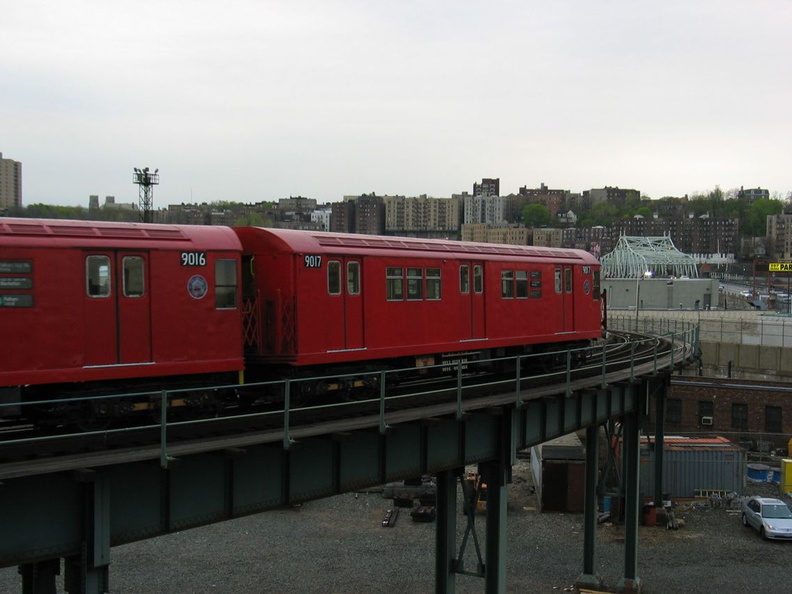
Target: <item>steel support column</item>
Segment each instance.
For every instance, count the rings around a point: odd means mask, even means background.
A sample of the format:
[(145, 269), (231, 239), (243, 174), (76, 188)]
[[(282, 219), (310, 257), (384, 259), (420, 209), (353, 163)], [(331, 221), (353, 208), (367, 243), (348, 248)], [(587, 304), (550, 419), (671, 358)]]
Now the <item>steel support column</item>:
[[(641, 408), (639, 400), (638, 410), (624, 416), (623, 446), (622, 451), (624, 466), (625, 510), (624, 516), (625, 526), (625, 561), (624, 574), (617, 586), (618, 591), (627, 593), (640, 592), (642, 588), (641, 580), (637, 575), (638, 536), (640, 503), (639, 498), (640, 426)], [(630, 389), (634, 390), (639, 387), (633, 384)]]
[(507, 503), (508, 489), (507, 485), (510, 479), (511, 469), (506, 460), (497, 460), (479, 464), (481, 477), (487, 485), (486, 518), (485, 588), (488, 594), (502, 593), (506, 591), (506, 569)]
[(654, 507), (663, 507), (662, 491), (664, 454), (664, 425), (666, 394), (666, 389), (661, 389), (655, 395), (655, 442), (655, 451), (654, 484), (655, 488), (654, 493)]
[(102, 594), (109, 591), (110, 535), (110, 492), (108, 483), (101, 473), (91, 470), (75, 471), (75, 479), (83, 484), (83, 523), (84, 529), (81, 554), (65, 558), (64, 589), (71, 594)]
[(585, 479), (584, 508), (584, 546), (583, 573), (578, 579), (576, 584), (578, 588), (599, 589), (602, 585), (602, 581), (595, 573), (596, 532), (598, 511), (597, 507), (598, 463), (598, 445), (599, 425), (586, 427), (586, 456)]
[(57, 594), (56, 581), (56, 576), (60, 574), (60, 559), (58, 558), (23, 565), (19, 566), (18, 572), (22, 577), (22, 594)]
[(439, 472), (436, 477), (436, 526), (435, 593), (440, 594), (453, 594), (455, 590), (455, 574), (453, 570), (454, 560), (456, 553), (456, 530), (457, 476), (462, 473), (464, 469)]

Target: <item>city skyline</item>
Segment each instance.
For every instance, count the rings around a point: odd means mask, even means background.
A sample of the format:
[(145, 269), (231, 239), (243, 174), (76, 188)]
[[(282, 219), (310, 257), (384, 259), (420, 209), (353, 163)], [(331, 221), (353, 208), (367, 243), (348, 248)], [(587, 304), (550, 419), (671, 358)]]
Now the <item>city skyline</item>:
[(303, 195), (327, 203), (360, 193), (446, 197), (467, 191), (484, 178), (500, 178), (501, 194), (516, 193), (520, 186), (560, 188), (576, 192), (608, 186), (633, 188), (654, 199), (722, 189), (763, 187), (784, 197), (792, 188), (788, 167), (792, 127), (785, 101), (790, 94), (789, 62), (792, 42), (786, 32), (792, 6), (780, 0), (754, 3), (709, 1), (642, 6), (620, 0), (593, 5), (497, 2), (486, 6), (471, 2), (401, 3), (240, 1), (224, 7), (208, 2), (72, 4), (17, 3), (7, 8), (0, 31), (0, 153), (23, 164), (23, 202), (87, 206), (88, 195), (115, 196), (118, 202), (136, 202), (138, 194), (132, 179), (133, 167), (159, 168), (161, 179), (154, 196), (154, 208), (177, 203), (227, 200), (249, 203)]

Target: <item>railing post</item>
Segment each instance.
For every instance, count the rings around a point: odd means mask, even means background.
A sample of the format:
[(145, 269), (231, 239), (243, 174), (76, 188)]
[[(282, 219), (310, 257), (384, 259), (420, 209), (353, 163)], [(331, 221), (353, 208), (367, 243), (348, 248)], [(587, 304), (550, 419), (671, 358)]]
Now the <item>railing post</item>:
[(569, 397), (572, 395), (571, 384), (571, 363), (572, 359), (571, 350), (567, 350), (566, 353), (567, 362), (566, 363), (566, 396)]
[(379, 424), (379, 431), (381, 435), (385, 434), (388, 427), (385, 422), (385, 397), (386, 391), (385, 387), (386, 377), (386, 373), (383, 369), (380, 373), (380, 394), (379, 417), (380, 417)]
[(603, 343), (602, 348), (602, 374), (601, 388), (604, 389), (606, 388), (606, 373), (607, 365), (606, 361), (607, 349), (607, 343)]
[(290, 413), (290, 396), (291, 386), (290, 388), (291, 380), (287, 378), (284, 382), (284, 429), (283, 446), (286, 450), (290, 449), (291, 441), (289, 435)]
[(160, 423), (160, 463), (162, 469), (168, 469), (167, 443), (167, 405), (168, 399), (166, 390), (162, 390), (161, 395), (160, 408), (161, 406)]
[(653, 375), (657, 375), (657, 365), (658, 347), (659, 339), (655, 338), (654, 342), (653, 351)]
[(634, 367), (635, 365), (635, 341), (631, 341), (631, 351), (630, 374), (630, 381), (631, 383), (635, 381)]
[(521, 367), (522, 355), (518, 355), (516, 361), (516, 408), (519, 409), (521, 408), (523, 403), (521, 397)]
[(457, 422), (463, 418), (462, 401), (462, 357), (460, 357), (457, 363), (457, 411), (456, 416)]

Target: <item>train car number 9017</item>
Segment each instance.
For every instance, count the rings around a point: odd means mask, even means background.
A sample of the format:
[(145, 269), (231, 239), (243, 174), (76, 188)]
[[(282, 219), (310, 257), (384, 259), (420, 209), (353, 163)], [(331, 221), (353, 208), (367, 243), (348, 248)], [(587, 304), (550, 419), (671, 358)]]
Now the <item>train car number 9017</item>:
[(318, 255), (305, 255), (304, 258), (305, 268), (321, 268), (322, 264), (322, 256)]
[(181, 266), (206, 266), (206, 252), (181, 252)]

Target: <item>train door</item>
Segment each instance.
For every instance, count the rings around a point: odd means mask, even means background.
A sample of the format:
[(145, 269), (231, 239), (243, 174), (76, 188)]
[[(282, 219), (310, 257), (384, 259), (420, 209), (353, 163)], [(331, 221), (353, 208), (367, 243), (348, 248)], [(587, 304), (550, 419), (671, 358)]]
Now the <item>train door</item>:
[(574, 287), (573, 276), (574, 270), (572, 266), (564, 266), (555, 270), (555, 290), (561, 297), (561, 314), (560, 331), (565, 332), (570, 332), (574, 331), (575, 317)]
[(85, 253), (85, 325), (84, 329), (85, 343), (85, 366), (141, 363), (151, 361), (151, 305), (148, 281), (149, 256), (147, 252), (127, 251), (106, 251)]
[(333, 350), (356, 349), (364, 347), (364, 334), (362, 280), (362, 260), (353, 258), (339, 258), (329, 260), (327, 266), (327, 287), (329, 295), (327, 314), (327, 324), (325, 328), (327, 350)]
[(461, 262), (459, 269), (459, 288), (461, 299), (463, 303), (462, 340), (474, 340), (486, 337), (483, 265), (471, 262)]
[(362, 264), (360, 260), (354, 259), (345, 259), (346, 277), (346, 292), (344, 298), (344, 303), (346, 327), (345, 346), (349, 349), (364, 348), (364, 326), (362, 284)]

